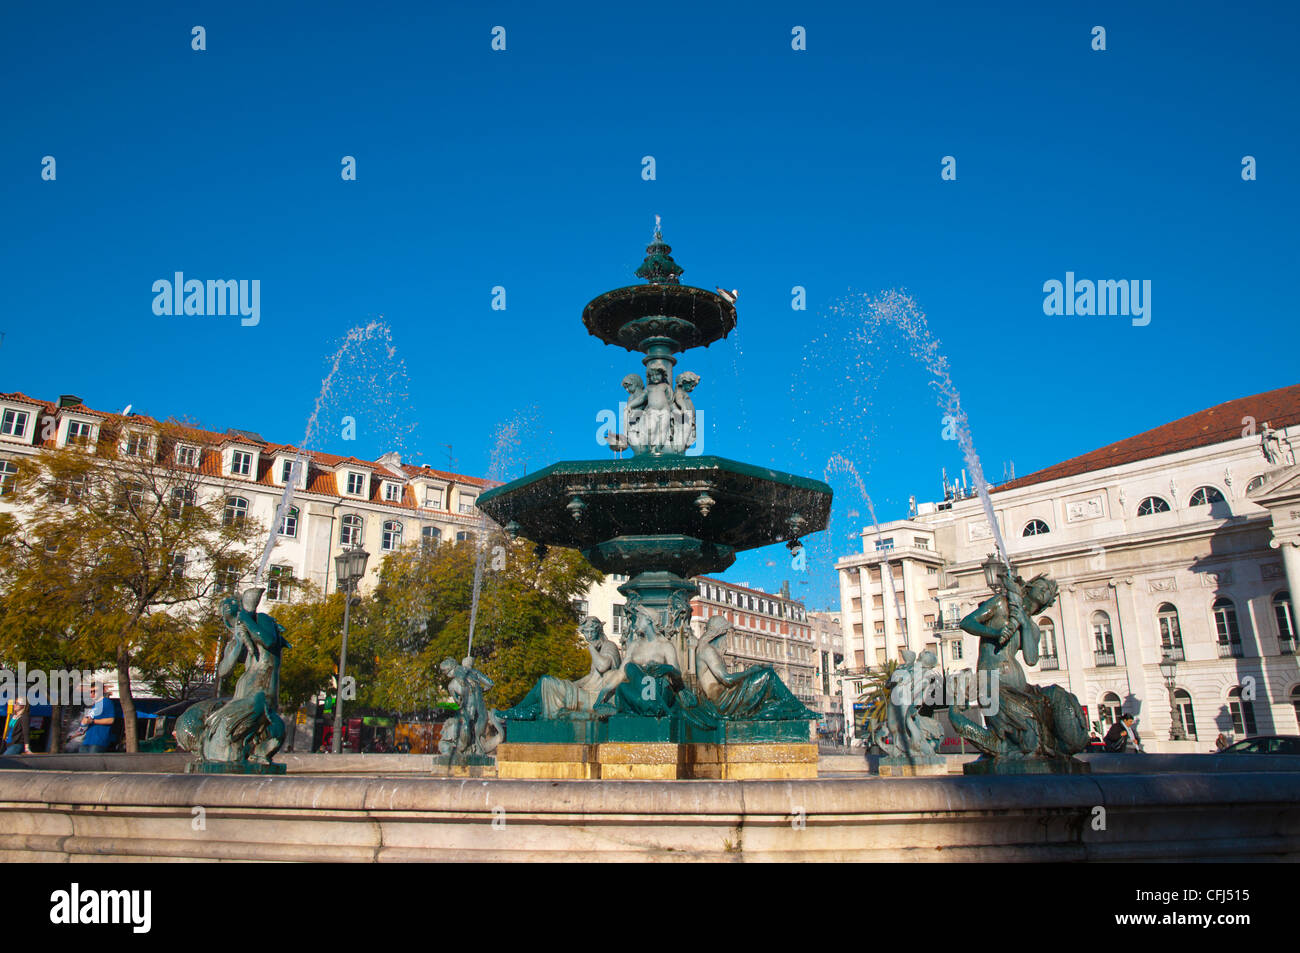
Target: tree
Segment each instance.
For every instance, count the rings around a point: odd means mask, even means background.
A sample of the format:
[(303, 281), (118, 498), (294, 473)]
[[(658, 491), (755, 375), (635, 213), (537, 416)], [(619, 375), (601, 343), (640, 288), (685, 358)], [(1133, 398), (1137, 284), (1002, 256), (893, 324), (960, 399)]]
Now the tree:
[(132, 669), (153, 680), (203, 662), (208, 646), (199, 633), (199, 616), (215, 611), (214, 596), (233, 587), (253, 566), (253, 541), (262, 529), (222, 493), (213, 495), (203, 485), (199, 467), (178, 465), (177, 448), (205, 442), (185, 426), (139, 418), (106, 418), (96, 446), (45, 450), (21, 465), (12, 499), (17, 507), (0, 549), (0, 574), (6, 584), (0, 598), (0, 619), (23, 618), (23, 622), (0, 629), (4, 639), (0, 653), (28, 658), (34, 648), (60, 646), (61, 657), (116, 669), (128, 751), (137, 751)]
[(879, 728), (886, 723), (891, 691), (889, 684), (898, 665), (898, 660), (887, 660), (881, 667), (869, 670), (867, 676), (867, 685), (860, 698), (867, 705), (868, 727), (871, 737), (874, 737)]
[(369, 697), (377, 706), (406, 711), (430, 707), (436, 698), (445, 698), (445, 679), (436, 669), (442, 658), (462, 659), (467, 655), (476, 566), (481, 566), (479, 603), (475, 621), (473, 655), (479, 668), (494, 680), (491, 707), (505, 708), (519, 701), (543, 674), (575, 679), (587, 670), (589, 659), (576, 632), (577, 618), (571, 604), (603, 576), (574, 550), (553, 548), (540, 557), (531, 542), (511, 542), (499, 531), (474, 539), (437, 547), (410, 546), (386, 556), (374, 594), (372, 627), (378, 664)]

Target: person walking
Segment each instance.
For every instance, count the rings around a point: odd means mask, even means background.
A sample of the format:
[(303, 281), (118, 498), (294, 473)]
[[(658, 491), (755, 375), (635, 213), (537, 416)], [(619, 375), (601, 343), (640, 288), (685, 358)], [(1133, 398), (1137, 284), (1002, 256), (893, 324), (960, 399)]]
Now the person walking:
[(1134, 717), (1131, 713), (1125, 713), (1120, 720), (1114, 723), (1107, 732), (1104, 739), (1107, 752), (1122, 753), (1126, 751), (1130, 737), (1133, 733)]
[(14, 755), (26, 753), (30, 753), (30, 707), (27, 698), (20, 695), (13, 702), (11, 715), (6, 721), (3, 755)]

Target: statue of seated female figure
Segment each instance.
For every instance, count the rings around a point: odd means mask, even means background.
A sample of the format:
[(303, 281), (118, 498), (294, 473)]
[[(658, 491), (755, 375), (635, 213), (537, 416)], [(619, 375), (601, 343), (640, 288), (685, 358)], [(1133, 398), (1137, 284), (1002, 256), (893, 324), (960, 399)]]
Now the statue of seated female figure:
[(798, 700), (770, 666), (755, 666), (735, 672), (728, 672), (723, 656), (725, 639), (731, 632), (731, 625), (724, 616), (716, 615), (708, 620), (703, 633), (696, 641), (696, 671), (701, 691), (726, 720), (810, 720), (818, 717)]
[(498, 713), (498, 717), (510, 720), (526, 720), (591, 717), (594, 703), (623, 678), (620, 653), (617, 645), (605, 637), (602, 621), (594, 617), (587, 617), (579, 627), (591, 657), (591, 667), (588, 674), (579, 679), (571, 681), (544, 675), (523, 699), (512, 708)]

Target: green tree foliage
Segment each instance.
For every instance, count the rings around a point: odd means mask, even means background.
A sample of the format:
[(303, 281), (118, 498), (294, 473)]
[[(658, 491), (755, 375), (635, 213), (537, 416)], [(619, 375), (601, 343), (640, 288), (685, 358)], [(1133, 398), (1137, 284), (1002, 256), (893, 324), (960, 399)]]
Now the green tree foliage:
[[(271, 607), (272, 614), (285, 629), (284, 636), (291, 646), (283, 652), (280, 676), (281, 712), (294, 712), (320, 691), (333, 692), (341, 646), (344, 617), (344, 595), (336, 592), (322, 599), (304, 591), (305, 600), (279, 607)], [(345, 674), (356, 680), (357, 696), (354, 703), (345, 701), (345, 712), (349, 704), (382, 706), (373, 699), (376, 667), (375, 649), (370, 620), (373, 613), (372, 600), (358, 599), (350, 610), (347, 668)]]
[(227, 512), (225, 495), (204, 487), (197, 469), (174, 465), (176, 445), (195, 441), (185, 427), (133, 418), (109, 418), (103, 422), (97, 447), (47, 450), (21, 462), (17, 481), (5, 498), (17, 508), (0, 529), (0, 654), (6, 659), (90, 668), (116, 667), (128, 751), (136, 750), (135, 712), (132, 691), (133, 667), (147, 680), (164, 680), (202, 664), (205, 647), (199, 618), (212, 612), (215, 593), (251, 570), (260, 526)]
[(571, 604), (603, 577), (577, 551), (553, 548), (540, 557), (531, 542), (511, 542), (503, 533), (488, 533), (481, 548), (474, 540), (427, 549), (411, 546), (386, 557), (374, 595), (372, 624), (379, 663), (370, 699), (378, 706), (399, 710), (423, 709), (446, 697), (438, 664), (443, 658), (463, 659), (467, 653), (476, 562), (482, 564), (479, 605), (475, 623), (473, 653), (477, 666), (497, 683), (488, 696), (490, 706), (503, 709), (519, 701), (544, 673), (571, 679), (586, 672), (590, 661), (575, 630), (578, 620)]

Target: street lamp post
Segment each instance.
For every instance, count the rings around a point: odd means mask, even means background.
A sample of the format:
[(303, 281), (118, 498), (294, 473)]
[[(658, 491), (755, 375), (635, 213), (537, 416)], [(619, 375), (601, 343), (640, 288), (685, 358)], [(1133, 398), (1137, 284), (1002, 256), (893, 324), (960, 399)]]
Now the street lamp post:
[(1158, 666), (1169, 695), (1171, 720), (1170, 741), (1180, 741), (1184, 740), (1182, 727), (1178, 715), (1175, 694), (1175, 686), (1176, 662), (1170, 654), (1165, 654)]
[(342, 741), (342, 727), (343, 695), (352, 595), (358, 582), (364, 575), (369, 554), (358, 543), (335, 556), (338, 588), (345, 596), (345, 613), (338, 673), (338, 683), (336, 689), (332, 751), (335, 755), (341, 753)]

